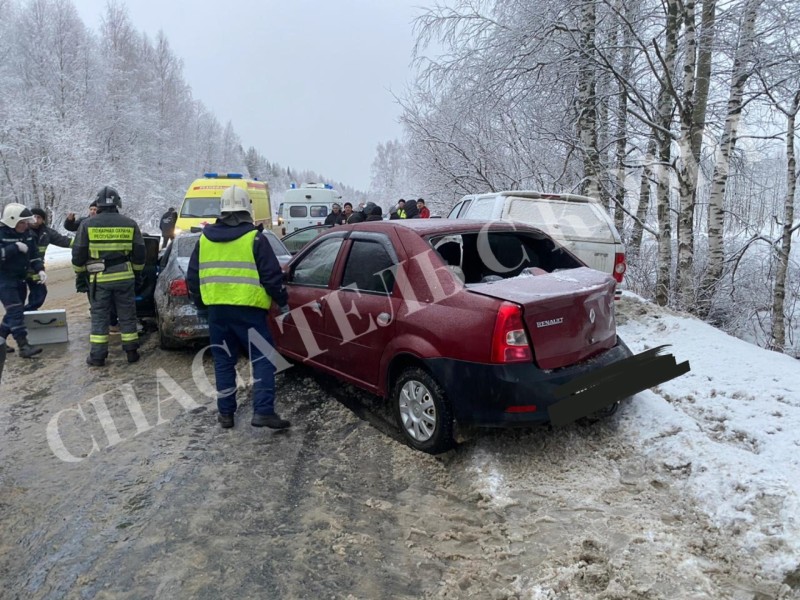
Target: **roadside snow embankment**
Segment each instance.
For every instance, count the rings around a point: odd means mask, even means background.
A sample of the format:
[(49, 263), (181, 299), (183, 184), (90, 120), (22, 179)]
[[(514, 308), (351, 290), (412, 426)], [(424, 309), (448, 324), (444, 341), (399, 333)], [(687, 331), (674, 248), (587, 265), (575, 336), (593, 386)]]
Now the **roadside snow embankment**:
[(49, 245), (45, 257), (46, 266), (50, 268), (60, 266), (66, 266), (71, 264), (72, 250), (69, 248), (62, 248), (51, 245)]
[(796, 569), (800, 560), (800, 362), (785, 355), (767, 351), (730, 336), (694, 318), (676, 314), (626, 293), (618, 308), (619, 334), (635, 353), (667, 343), (678, 361), (690, 360), (691, 372), (636, 396), (623, 413), (623, 433), (638, 441), (644, 453), (669, 469), (684, 474), (686, 486), (714, 523), (747, 551), (755, 553), (765, 569), (780, 572)]

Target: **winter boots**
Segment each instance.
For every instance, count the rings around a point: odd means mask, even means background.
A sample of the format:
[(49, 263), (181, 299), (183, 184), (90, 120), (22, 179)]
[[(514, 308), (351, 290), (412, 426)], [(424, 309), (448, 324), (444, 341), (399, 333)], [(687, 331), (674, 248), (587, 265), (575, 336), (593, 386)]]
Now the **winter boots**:
[(255, 427), (268, 427), (274, 429), (287, 429), (292, 424), (287, 420), (283, 419), (276, 414), (271, 414), (267, 415), (263, 414), (254, 414), (251, 421), (251, 425)]
[(222, 428), (230, 428), (234, 427), (234, 414), (223, 414), (221, 413), (217, 415), (217, 419), (220, 424)]
[(17, 342), (19, 354), (22, 358), (30, 358), (42, 352), (41, 348), (30, 345), (27, 338), (19, 338)]
[(91, 356), (91, 355), (87, 357), (86, 362), (87, 365), (93, 367), (101, 367), (105, 366), (105, 358), (95, 358)]

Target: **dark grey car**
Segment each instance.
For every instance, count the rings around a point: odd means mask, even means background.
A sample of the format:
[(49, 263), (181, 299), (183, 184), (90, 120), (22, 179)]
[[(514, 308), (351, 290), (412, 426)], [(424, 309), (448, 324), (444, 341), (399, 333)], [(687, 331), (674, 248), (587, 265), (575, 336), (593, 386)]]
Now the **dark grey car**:
[[(159, 273), (154, 294), (160, 345), (162, 349), (176, 349), (207, 340), (209, 335), (207, 318), (199, 314), (193, 302), (189, 297), (186, 276), (190, 257), (200, 237), (200, 233), (188, 233), (176, 237), (163, 253), (159, 261)], [(261, 234), (266, 236), (282, 267), (293, 257), (276, 235), (268, 230)]]

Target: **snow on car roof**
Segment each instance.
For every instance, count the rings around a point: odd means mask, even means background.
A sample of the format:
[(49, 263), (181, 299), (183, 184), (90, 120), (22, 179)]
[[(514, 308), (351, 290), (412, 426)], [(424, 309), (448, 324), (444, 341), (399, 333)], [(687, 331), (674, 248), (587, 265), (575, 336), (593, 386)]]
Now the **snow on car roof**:
[(428, 235), (440, 233), (445, 234), (460, 232), (478, 232), (488, 224), (491, 224), (490, 231), (505, 231), (522, 230), (530, 232), (539, 232), (539, 229), (529, 224), (505, 220), (447, 219), (395, 219), (397, 220), (366, 222), (344, 226), (360, 230), (373, 230), (382, 231), (394, 227), (404, 227), (418, 232), (422, 235)]

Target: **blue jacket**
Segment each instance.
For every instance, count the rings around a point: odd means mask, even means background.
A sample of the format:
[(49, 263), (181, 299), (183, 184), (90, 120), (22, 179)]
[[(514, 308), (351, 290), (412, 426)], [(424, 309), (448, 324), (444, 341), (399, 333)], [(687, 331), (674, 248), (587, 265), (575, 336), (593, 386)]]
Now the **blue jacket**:
[[(283, 282), (283, 274), (279, 263), (267, 239), (261, 235), (256, 235), (254, 242), (254, 256), (259, 275), (260, 282), (274, 302), (279, 306), (285, 306), (288, 301), (288, 294)], [(215, 242), (233, 241), (256, 229), (262, 231), (263, 227), (256, 228), (252, 223), (242, 223), (236, 226), (230, 226), (219, 222), (205, 226), (202, 234), (209, 240)], [(189, 261), (187, 272), (187, 284), (190, 295), (198, 308), (206, 308), (201, 301), (199, 271), (199, 242), (195, 247)]]
[[(0, 223), (0, 280), (7, 281), (24, 281), (29, 270), (36, 273), (44, 269), (42, 258), (39, 254), (35, 238), (29, 229), (22, 234)], [(21, 241), (27, 244), (29, 249), (27, 253), (21, 252), (15, 243)]]

